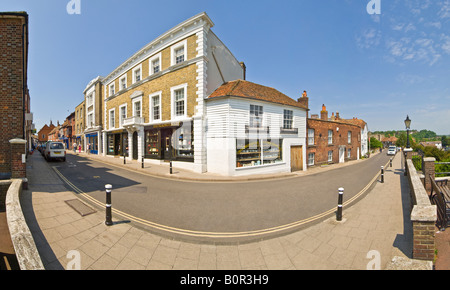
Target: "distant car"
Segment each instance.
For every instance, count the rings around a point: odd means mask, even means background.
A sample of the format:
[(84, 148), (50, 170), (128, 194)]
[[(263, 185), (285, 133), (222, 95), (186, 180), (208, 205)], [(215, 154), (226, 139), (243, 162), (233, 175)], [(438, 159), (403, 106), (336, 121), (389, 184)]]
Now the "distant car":
[(397, 151), (396, 152), (397, 148), (394, 146), (390, 146), (388, 149), (387, 155), (395, 155)]
[(65, 146), (63, 142), (48, 142), (46, 145), (44, 153), (44, 157), (47, 161), (59, 159), (63, 161), (66, 161), (66, 153)]

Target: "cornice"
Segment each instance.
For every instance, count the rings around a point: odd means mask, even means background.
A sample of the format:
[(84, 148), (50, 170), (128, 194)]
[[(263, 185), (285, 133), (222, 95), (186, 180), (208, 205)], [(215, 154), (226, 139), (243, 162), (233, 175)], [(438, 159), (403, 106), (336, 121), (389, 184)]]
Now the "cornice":
[(206, 13), (203, 12), (183, 22), (160, 36), (148, 44), (129, 58), (106, 77), (102, 79), (102, 85), (109, 85), (114, 80), (143, 61), (147, 58), (170, 46), (175, 43), (188, 36), (194, 34), (203, 29), (209, 29), (214, 26), (214, 24)]

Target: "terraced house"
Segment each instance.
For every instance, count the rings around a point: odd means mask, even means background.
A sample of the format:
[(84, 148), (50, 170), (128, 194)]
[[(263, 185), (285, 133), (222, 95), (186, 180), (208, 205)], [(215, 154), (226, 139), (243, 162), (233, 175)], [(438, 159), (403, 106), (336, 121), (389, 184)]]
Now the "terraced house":
[[(152, 163), (162, 163), (171, 160), (174, 166), (201, 172), (207, 171), (207, 160), (206, 137), (207, 131), (206, 100), (218, 87), (227, 82), (245, 78), (245, 66), (237, 60), (229, 50), (211, 30), (214, 25), (206, 13), (201, 13), (178, 25), (157, 38), (133, 55), (108, 75), (101, 79), (104, 100), (103, 117), (103, 146), (101, 150), (103, 155), (118, 156), (126, 155), (130, 158)], [(89, 101), (85, 106), (89, 111)], [(86, 122), (89, 124), (89, 114)]]

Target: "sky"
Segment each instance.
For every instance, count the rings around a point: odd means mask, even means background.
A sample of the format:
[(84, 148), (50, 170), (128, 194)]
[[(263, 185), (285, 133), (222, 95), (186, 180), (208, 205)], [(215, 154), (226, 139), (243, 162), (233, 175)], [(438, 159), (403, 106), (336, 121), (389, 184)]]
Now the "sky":
[[(215, 25), (212, 29), (238, 60), (246, 64), (248, 81), (274, 88), (294, 99), (299, 98), (304, 90), (308, 91), (310, 114), (319, 114), (324, 103), (329, 113), (338, 112), (343, 119), (356, 117), (367, 122), (370, 131), (405, 130), (404, 120), (408, 114), (412, 122), (412, 129), (433, 131), (440, 135), (450, 135), (450, 0), (276, 0), (172, 0), (168, 1), (130, 0), (0, 0), (0, 11), (26, 11), (29, 15), (30, 32), (28, 85), (30, 90), (32, 110), (37, 131), (51, 121), (61, 123), (84, 99), (83, 92), (88, 83), (98, 76), (106, 76), (144, 46), (173, 27), (199, 13), (206, 12)], [(79, 2), (79, 14), (70, 14), (66, 7), (72, 1)]]

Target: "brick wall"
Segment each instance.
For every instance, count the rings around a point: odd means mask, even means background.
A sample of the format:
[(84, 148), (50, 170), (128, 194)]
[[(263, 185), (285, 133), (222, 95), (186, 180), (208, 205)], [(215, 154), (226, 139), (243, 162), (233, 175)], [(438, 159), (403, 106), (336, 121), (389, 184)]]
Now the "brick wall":
[(16, 138), (24, 138), (24, 107), (23, 100), (24, 88), (23, 84), (24, 64), (26, 61), (23, 57), (24, 52), (22, 39), (22, 25), (26, 23), (26, 13), (15, 13), (11, 14), (5, 13), (0, 13), (0, 50), (2, 55), (0, 59), (0, 78), (1, 82), (0, 93), (0, 177), (7, 178), (11, 171), (11, 153), (9, 140)]
[[(358, 126), (348, 124), (336, 121), (327, 121), (319, 119), (307, 119), (307, 129), (314, 129), (314, 145), (307, 145), (307, 159), (309, 153), (315, 153), (315, 165), (328, 164), (328, 152), (332, 150), (333, 154), (332, 163), (339, 163), (339, 150), (340, 146), (345, 147), (345, 161), (353, 160), (357, 160), (358, 149), (361, 145), (361, 128)], [(328, 144), (328, 130), (333, 130), (333, 140), (332, 145)], [(351, 132), (351, 143), (348, 143), (348, 132)], [(347, 157), (348, 150), (351, 150), (350, 154), (350, 158)]]

